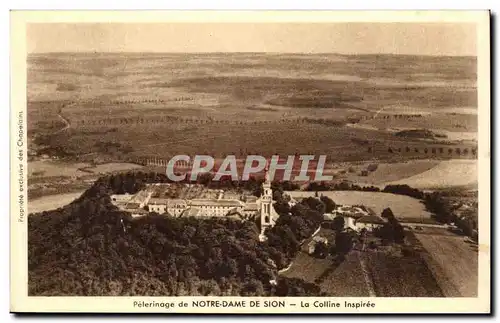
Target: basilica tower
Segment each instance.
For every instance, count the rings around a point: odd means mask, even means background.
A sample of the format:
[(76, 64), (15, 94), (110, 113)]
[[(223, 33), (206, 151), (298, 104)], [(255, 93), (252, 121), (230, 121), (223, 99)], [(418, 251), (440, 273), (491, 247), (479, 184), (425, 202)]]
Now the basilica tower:
[(260, 200), (260, 216), (261, 232), (260, 236), (261, 240), (265, 239), (264, 233), (265, 229), (274, 225), (273, 216), (272, 218), (273, 208), (272, 203), (273, 193), (271, 187), (271, 182), (269, 176), (268, 169), (266, 166), (265, 180), (262, 186), (263, 191)]

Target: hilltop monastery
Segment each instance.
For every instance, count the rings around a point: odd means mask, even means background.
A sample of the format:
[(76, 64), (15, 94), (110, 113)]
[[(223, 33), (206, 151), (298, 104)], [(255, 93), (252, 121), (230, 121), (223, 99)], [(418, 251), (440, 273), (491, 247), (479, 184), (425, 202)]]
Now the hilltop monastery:
[(191, 216), (198, 217), (231, 217), (243, 220), (259, 220), (261, 228), (261, 240), (265, 239), (264, 233), (265, 229), (274, 226), (279, 216), (272, 206), (274, 202), (272, 198), (273, 194), (269, 178), (266, 173), (266, 178), (262, 188), (262, 195), (258, 198), (252, 196), (227, 193), (222, 190), (213, 190), (197, 184), (167, 184), (161, 183), (151, 184), (136, 194), (116, 194), (111, 196), (112, 203), (121, 209), (131, 213), (133, 217), (144, 216), (152, 212), (177, 217)]

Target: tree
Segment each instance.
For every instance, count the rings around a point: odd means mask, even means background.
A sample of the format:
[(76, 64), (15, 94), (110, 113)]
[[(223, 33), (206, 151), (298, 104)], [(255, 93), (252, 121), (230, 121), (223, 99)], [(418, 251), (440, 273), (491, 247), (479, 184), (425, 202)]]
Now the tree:
[(345, 221), (344, 217), (340, 216), (336, 216), (333, 220), (332, 227), (332, 229), (338, 232), (342, 231), (343, 230), (345, 225)]
[(386, 208), (382, 211), (381, 216), (383, 218), (391, 219), (394, 218), (394, 215), (391, 209), (390, 208)]
[(325, 213), (326, 207), (324, 203), (320, 200), (312, 197), (309, 197), (302, 200), (301, 204), (308, 206), (311, 209), (317, 211), (322, 215)]
[(328, 252), (328, 247), (326, 243), (322, 241), (320, 241), (316, 243), (314, 252), (317, 257), (324, 258), (327, 256)]
[(324, 203), (325, 207), (325, 211), (326, 213), (330, 213), (334, 211), (337, 205), (336, 204), (332, 199), (327, 196), (324, 196), (324, 195), (320, 197), (320, 201)]
[(379, 228), (374, 231), (375, 235), (382, 239), (384, 243), (395, 242), (400, 244), (404, 242), (405, 234), (404, 229), (401, 225), (396, 218), (389, 218), (389, 221)]
[(343, 257), (344, 256), (351, 250), (353, 245), (352, 238), (348, 233), (344, 232), (340, 232), (336, 234), (335, 239), (335, 249), (337, 253), (338, 254)]
[(405, 234), (404, 229), (399, 222), (395, 221), (395, 223), (393, 223), (393, 227), (392, 228), (393, 232), (394, 242), (402, 244), (404, 242)]
[(242, 296), (259, 296), (264, 294), (264, 290), (262, 282), (258, 280), (254, 279), (253, 279), (249, 281), (243, 286), (242, 292)]
[(283, 200), (279, 200), (273, 205), (276, 212), (280, 215), (285, 215), (289, 213), (290, 212), (290, 208), (289, 203)]

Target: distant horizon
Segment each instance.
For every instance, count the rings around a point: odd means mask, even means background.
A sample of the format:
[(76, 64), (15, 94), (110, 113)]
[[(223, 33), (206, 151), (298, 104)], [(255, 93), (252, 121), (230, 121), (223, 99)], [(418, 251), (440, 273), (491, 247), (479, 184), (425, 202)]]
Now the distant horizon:
[(439, 57), (462, 58), (477, 58), (477, 55), (471, 55), (431, 54), (422, 54), (388, 53), (349, 53), (327, 52), (257, 52), (250, 52), (227, 51), (228, 52), (216, 51), (184, 52), (176, 51), (169, 52), (167, 51), (164, 52), (148, 51), (49, 51), (45, 52), (35, 52), (27, 53), (28, 56), (41, 55), (70, 54), (115, 54), (151, 54), (160, 55), (164, 54), (173, 55), (197, 55), (202, 54), (206, 55), (213, 54), (258, 54), (281, 55), (304, 55), (319, 56), (324, 55), (347, 56), (400, 56), (413, 57), (411, 56), (420, 57)]
[(36, 23), (27, 25), (27, 52), (32, 53), (94, 52), (105, 53), (231, 53), (329, 54), (346, 55), (384, 55), (437, 56), (477, 56), (477, 42), (476, 25), (469, 23), (368, 23), (223, 23), (212, 23)]

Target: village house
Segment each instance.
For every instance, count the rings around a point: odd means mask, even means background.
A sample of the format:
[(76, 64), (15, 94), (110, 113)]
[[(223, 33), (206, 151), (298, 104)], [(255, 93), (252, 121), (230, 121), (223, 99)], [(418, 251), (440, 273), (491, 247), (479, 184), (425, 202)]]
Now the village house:
[(332, 222), (336, 217), (340, 216), (344, 218), (344, 229), (348, 229), (352, 230), (357, 231), (361, 230), (362, 223), (358, 227), (356, 223), (357, 220), (366, 216), (371, 215), (365, 209), (359, 206), (337, 205), (336, 209), (329, 213), (324, 213), (324, 221)]
[(320, 236), (318, 235), (319, 236), (314, 236), (312, 240), (309, 242), (308, 247), (308, 253), (311, 254), (315, 253), (317, 245), (320, 243), (325, 243), (323, 244), (328, 245), (328, 239), (325, 237)]
[(355, 225), (356, 231), (361, 231), (359, 230), (366, 229), (367, 231), (371, 231), (384, 225), (385, 221), (381, 218), (375, 215), (367, 215), (355, 220)]

